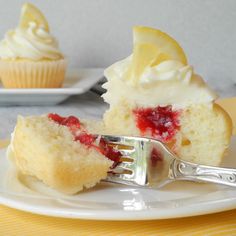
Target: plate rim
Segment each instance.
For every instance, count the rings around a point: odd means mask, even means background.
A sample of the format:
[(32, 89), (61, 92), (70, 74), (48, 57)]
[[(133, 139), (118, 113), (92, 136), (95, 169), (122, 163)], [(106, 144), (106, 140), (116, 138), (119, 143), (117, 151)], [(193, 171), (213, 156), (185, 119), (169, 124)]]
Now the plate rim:
[(1, 196), (2, 193), (0, 191), (0, 204), (11, 208), (30, 213), (40, 215), (54, 217), (73, 219), (89, 220), (110, 221), (132, 221), (155, 220), (173, 219), (190, 217), (216, 213), (229, 210), (232, 210), (236, 208), (236, 193), (234, 198), (216, 200), (213, 202), (204, 202), (204, 208), (202, 209), (198, 206), (203, 204), (198, 204), (188, 207), (190, 206), (175, 208), (175, 212), (173, 215), (173, 209), (169, 209), (164, 211), (160, 214), (160, 212), (157, 213), (158, 209), (147, 209), (139, 211), (134, 211), (114, 210), (105, 213), (101, 210), (99, 213), (95, 210), (88, 210), (78, 209), (78, 212), (68, 212), (56, 209), (54, 210), (45, 208), (40, 205), (39, 206), (35, 205), (34, 206), (28, 205), (24, 202), (23, 204)]

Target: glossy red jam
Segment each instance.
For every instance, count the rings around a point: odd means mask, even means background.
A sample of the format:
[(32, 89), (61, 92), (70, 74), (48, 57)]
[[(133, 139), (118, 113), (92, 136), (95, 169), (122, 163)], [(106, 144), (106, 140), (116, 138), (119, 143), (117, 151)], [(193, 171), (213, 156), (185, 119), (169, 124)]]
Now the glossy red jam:
[(78, 134), (80, 135), (75, 136), (75, 141), (80, 141), (80, 143), (85, 144), (87, 146), (93, 146), (93, 142), (94, 143), (96, 139), (96, 135), (95, 137), (94, 135), (83, 132), (83, 133)]
[(180, 128), (180, 124), (179, 119), (181, 111), (179, 111), (173, 110), (171, 105), (167, 106), (160, 106), (153, 108), (138, 108), (133, 111), (136, 118), (136, 125), (139, 129), (142, 135), (148, 134), (150, 132), (153, 137), (158, 139), (163, 142), (171, 142), (173, 139), (175, 135)]
[(51, 119), (55, 122), (61, 125), (68, 126), (69, 128), (73, 127), (77, 127), (79, 130), (81, 126), (79, 119), (74, 116), (63, 117), (59, 115), (54, 113), (50, 113), (49, 115), (48, 113), (48, 117)]
[(105, 140), (101, 138), (100, 141), (99, 147), (101, 148), (102, 152), (102, 154), (106, 156), (110, 159), (115, 162), (120, 162), (121, 154), (118, 150), (114, 149), (113, 147), (108, 145), (108, 144)]
[(79, 142), (85, 145), (90, 148), (94, 148), (111, 160), (115, 162), (114, 163), (113, 167), (115, 167), (120, 160), (121, 157), (121, 153), (117, 150), (110, 146), (109, 145), (105, 140), (101, 138), (99, 144), (97, 145), (94, 143), (97, 138), (97, 136), (87, 133), (83, 128), (79, 119), (73, 116), (65, 117), (63, 117), (57, 114), (50, 113), (48, 116), (50, 119), (59, 124), (62, 125), (69, 127), (71, 131), (74, 136), (74, 140)]

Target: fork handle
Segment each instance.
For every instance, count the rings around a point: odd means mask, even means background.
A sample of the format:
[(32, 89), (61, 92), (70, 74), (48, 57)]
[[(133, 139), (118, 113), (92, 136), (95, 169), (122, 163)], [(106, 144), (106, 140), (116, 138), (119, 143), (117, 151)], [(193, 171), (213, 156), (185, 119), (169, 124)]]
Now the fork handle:
[(200, 165), (192, 163), (187, 162), (179, 159), (173, 159), (173, 160), (170, 165), (169, 174), (169, 178), (173, 180), (189, 180), (199, 182), (210, 182), (214, 183), (227, 185), (231, 186), (236, 187), (236, 169), (231, 168), (211, 167), (213, 166)]

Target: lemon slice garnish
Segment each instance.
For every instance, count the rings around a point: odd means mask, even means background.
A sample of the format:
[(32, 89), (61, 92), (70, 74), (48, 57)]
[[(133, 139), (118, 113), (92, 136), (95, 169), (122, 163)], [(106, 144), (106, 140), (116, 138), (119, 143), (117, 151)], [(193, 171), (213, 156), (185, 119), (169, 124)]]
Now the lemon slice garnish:
[(49, 32), (49, 26), (47, 21), (45, 17), (41, 11), (36, 7), (32, 4), (30, 3), (26, 3), (22, 6), (21, 13), (20, 22), (19, 24), (20, 28), (24, 29), (28, 28), (29, 24), (29, 22), (34, 22), (38, 25), (42, 25), (47, 32)]
[(137, 26), (133, 28), (134, 45), (133, 50), (132, 63), (127, 75), (127, 79), (131, 77), (133, 81), (138, 81), (145, 68), (148, 66), (153, 66), (157, 65), (166, 60), (175, 60), (180, 61), (183, 65), (187, 65), (187, 59), (183, 50), (177, 42), (171, 37), (165, 33), (159, 30), (147, 27)]

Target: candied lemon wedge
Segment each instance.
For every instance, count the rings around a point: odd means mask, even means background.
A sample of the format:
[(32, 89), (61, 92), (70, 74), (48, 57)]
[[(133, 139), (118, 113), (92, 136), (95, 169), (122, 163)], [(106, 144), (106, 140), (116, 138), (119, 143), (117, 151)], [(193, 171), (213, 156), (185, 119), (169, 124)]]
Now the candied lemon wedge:
[(127, 79), (133, 78), (131, 79), (137, 82), (144, 70), (148, 66), (154, 66), (166, 60), (175, 60), (180, 61), (183, 65), (187, 65), (187, 59), (183, 50), (179, 44), (171, 37), (165, 33), (159, 30), (147, 27), (139, 26), (133, 27), (133, 36), (134, 42), (132, 60), (131, 66), (128, 71)]
[(19, 26), (23, 29), (28, 28), (29, 22), (34, 22), (38, 25), (42, 25), (47, 32), (49, 32), (49, 26), (47, 21), (45, 17), (41, 11), (36, 7), (32, 4), (30, 3), (26, 3), (22, 6), (21, 13), (21, 14)]

